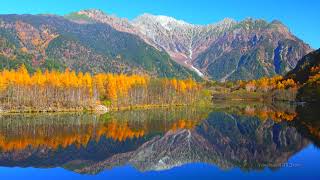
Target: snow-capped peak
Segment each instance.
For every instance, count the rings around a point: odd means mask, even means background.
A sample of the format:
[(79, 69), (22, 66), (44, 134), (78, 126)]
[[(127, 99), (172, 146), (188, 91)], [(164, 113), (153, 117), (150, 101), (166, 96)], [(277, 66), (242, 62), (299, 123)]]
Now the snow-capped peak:
[(134, 24), (155, 24), (159, 25), (164, 28), (168, 30), (170, 30), (176, 27), (183, 27), (192, 26), (192, 25), (182, 20), (178, 20), (172, 17), (170, 17), (162, 15), (154, 15), (146, 13), (140, 16), (139, 16), (135, 19), (133, 21)]
[(157, 15), (159, 16), (155, 16), (155, 20), (159, 22), (162, 26), (167, 27), (165, 26), (169, 26), (173, 24), (182, 25), (191, 25), (182, 20), (178, 20), (171, 17), (166, 16), (162, 15)]

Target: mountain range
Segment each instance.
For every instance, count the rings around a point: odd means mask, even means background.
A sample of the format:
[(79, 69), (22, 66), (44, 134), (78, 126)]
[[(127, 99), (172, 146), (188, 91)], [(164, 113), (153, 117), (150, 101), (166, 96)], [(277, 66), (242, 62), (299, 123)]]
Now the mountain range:
[(0, 68), (13, 68), (22, 63), (28, 64), (29, 69), (39, 68), (49, 68), (62, 69), (68, 67), (72, 69), (91, 72), (140, 73), (163, 77), (195, 77), (199, 76), (220, 81), (244, 79), (255, 79), (263, 76), (284, 75), (295, 67), (299, 59), (311, 51), (311, 47), (292, 34), (288, 28), (278, 20), (268, 22), (264, 20), (248, 18), (240, 22), (227, 18), (215, 24), (203, 25), (194, 25), (181, 20), (177, 20), (171, 17), (144, 14), (132, 20), (121, 18), (107, 14), (99, 10), (92, 9), (79, 11), (64, 16), (50, 15), (0, 15)]

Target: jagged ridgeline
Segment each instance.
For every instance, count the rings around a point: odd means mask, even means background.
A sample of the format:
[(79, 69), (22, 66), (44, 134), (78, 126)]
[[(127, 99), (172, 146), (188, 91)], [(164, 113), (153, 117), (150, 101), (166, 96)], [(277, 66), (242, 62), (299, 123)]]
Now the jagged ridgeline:
[(77, 23), (98, 23), (107, 24), (120, 31), (136, 35), (152, 46), (165, 51), (177, 62), (184, 65), (197, 73), (219, 81), (245, 79), (256, 79), (265, 76), (283, 75), (295, 67), (298, 60), (312, 50), (307, 44), (291, 33), (289, 28), (279, 21), (275, 20), (270, 22), (260, 19), (255, 19), (249, 18), (242, 21), (237, 21), (227, 18), (217, 23), (205, 25), (195, 25), (184, 21), (161, 15), (144, 14), (132, 20), (125, 19), (110, 15), (98, 10), (83, 10), (66, 16), (66, 18)]
[(148, 74), (152, 76), (163, 77), (177, 77), (184, 78), (191, 77), (198, 78), (196, 74), (190, 70), (174, 62), (166, 52), (160, 51), (144, 42), (143, 40), (133, 34), (117, 31), (108, 24), (96, 23), (76, 23), (59, 16), (49, 15), (0, 15), (0, 68), (5, 69), (18, 68), (21, 64), (25, 64), (30, 71), (35, 71), (35, 68), (64, 70), (65, 68), (69, 68), (73, 70), (93, 73), (104, 72), (135, 74)]

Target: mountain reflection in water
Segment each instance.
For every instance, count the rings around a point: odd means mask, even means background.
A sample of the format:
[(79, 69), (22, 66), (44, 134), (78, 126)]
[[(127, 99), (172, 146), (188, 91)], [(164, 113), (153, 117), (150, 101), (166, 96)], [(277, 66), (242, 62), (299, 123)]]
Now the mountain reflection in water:
[(239, 168), (246, 171), (259, 170), (267, 168), (276, 169), (280, 168), (288, 159), (311, 143), (319, 146), (319, 122), (313, 118), (320, 117), (316, 109), (317, 105), (304, 107), (285, 104), (271, 105), (270, 106), (251, 103), (230, 106), (230, 102), (224, 104), (217, 104), (210, 108), (185, 107), (169, 109), (137, 110), (133, 111), (115, 112), (103, 115), (89, 114), (70, 114), (66, 113), (52, 114), (5, 114), (0, 116), (0, 166), (9, 167), (31, 167), (42, 168), (61, 167), (78, 173), (91, 174), (96, 174), (104, 170), (120, 166), (130, 165), (142, 172), (146, 171), (171, 169), (189, 163), (206, 163), (215, 165), (222, 169)]

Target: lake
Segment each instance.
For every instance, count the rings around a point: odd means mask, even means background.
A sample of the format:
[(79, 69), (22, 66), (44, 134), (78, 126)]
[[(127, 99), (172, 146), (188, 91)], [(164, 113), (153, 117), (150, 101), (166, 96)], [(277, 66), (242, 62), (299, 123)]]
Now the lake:
[(135, 179), (230, 179), (281, 179), (285, 178), (298, 179), (305, 177), (309, 179), (320, 179), (320, 125), (318, 105), (298, 105), (282, 103), (269, 105), (251, 102), (220, 102), (208, 107), (191, 107), (164, 108), (115, 112), (102, 115), (86, 113), (18, 114), (0, 114), (0, 177), (10, 179), (122, 179), (126, 178)]

